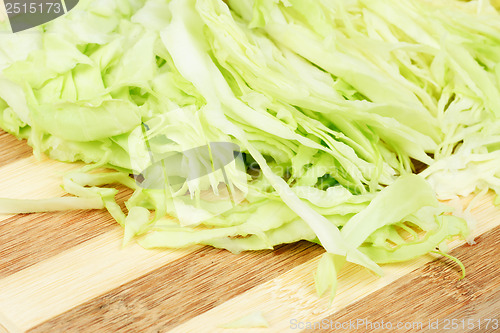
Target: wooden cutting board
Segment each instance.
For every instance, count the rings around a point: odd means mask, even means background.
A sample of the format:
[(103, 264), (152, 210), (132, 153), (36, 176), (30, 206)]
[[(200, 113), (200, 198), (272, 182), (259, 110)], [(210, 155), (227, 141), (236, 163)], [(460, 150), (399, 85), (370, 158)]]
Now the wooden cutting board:
[[(438, 325), (440, 331), (496, 331), (500, 310), (500, 210), (492, 205), (492, 193), (472, 202), (472, 212), (477, 220), (475, 246), (465, 245), (459, 241), (453, 241), (451, 254), (459, 258), (467, 268), (467, 277), (459, 281), (459, 268), (449, 259), (428, 255), (408, 263), (384, 265), (385, 276), (378, 278), (365, 269), (352, 265), (345, 267), (340, 276), (337, 296), (330, 307), (328, 297), (318, 298), (314, 290), (313, 274), (322, 248), (305, 242), (279, 246), (273, 251), (263, 251), (234, 255), (226, 251), (205, 247), (177, 250), (148, 251), (134, 244), (121, 248), (122, 230), (105, 211), (77, 211), (58, 213), (0, 215), (0, 332), (279, 332), (308, 330), (312, 325), (319, 331), (339, 331), (350, 332), (385, 331), (376, 328), (403, 325), (397, 332), (427, 331)], [(0, 136), (0, 197), (23, 198), (45, 198), (65, 195), (60, 186), (62, 173), (79, 166), (42, 159), (37, 161), (26, 144), (2, 132)], [(269, 324), (269, 328), (224, 329), (220, 326), (249, 315), (262, 316)]]

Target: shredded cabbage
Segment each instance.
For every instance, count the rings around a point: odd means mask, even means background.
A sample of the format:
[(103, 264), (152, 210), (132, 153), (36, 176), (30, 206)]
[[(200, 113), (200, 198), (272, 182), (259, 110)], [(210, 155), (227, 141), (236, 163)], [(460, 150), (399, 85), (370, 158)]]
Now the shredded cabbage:
[[(84, 161), (89, 165), (64, 177), (63, 188), (76, 198), (58, 198), (39, 201), (0, 199), (0, 211), (13, 213), (105, 207), (124, 230), (124, 244), (135, 239), (145, 247), (185, 247), (200, 243), (237, 252), (272, 248), (279, 244), (305, 240), (320, 244), (326, 249), (315, 276), (318, 294), (336, 289), (336, 277), (346, 260), (383, 274), (378, 264), (409, 260), (430, 252), (442, 253), (446, 239), (469, 236), (467, 220), (451, 214), (451, 208), (437, 201), (491, 189), (500, 195), (500, 16), (497, 4), (484, 1), (353, 0), (349, 1), (311, 0), (129, 0), (117, 1), (81, 0), (71, 13), (23, 33), (0, 33), (0, 128), (28, 141), (37, 156), (43, 153), (64, 162)], [(212, 143), (227, 143), (239, 147), (239, 158), (224, 163), (212, 173), (191, 176), (211, 163), (190, 152), (201, 152), (200, 147), (208, 147), (208, 157), (215, 158)], [(133, 190), (124, 213), (114, 198), (118, 190), (109, 184), (121, 184)], [(137, 180), (144, 175), (155, 181)], [(114, 172), (100, 172), (101, 168), (111, 168)], [(221, 200), (209, 200), (210, 192)]]

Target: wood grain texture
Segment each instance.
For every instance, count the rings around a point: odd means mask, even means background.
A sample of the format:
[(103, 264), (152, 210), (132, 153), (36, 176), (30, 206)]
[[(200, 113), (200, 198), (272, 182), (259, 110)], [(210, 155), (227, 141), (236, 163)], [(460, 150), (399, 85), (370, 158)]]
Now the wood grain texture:
[[(470, 320), (500, 319), (500, 273), (499, 269), (500, 247), (500, 226), (496, 228), (477, 237), (475, 245), (471, 246), (467, 244), (453, 250), (450, 254), (460, 259), (467, 268), (467, 275), (463, 280), (458, 280), (459, 274), (457, 264), (446, 258), (440, 258), (408, 274), (391, 284), (375, 292), (359, 301), (324, 319), (330, 321), (342, 323), (360, 320), (365, 320), (365, 325), (361, 322), (360, 328), (354, 330), (350, 329), (342, 331), (363, 332), (369, 330), (368, 322), (391, 322), (396, 326), (398, 322), (415, 323), (422, 323), (422, 331), (428, 331), (429, 320), (434, 323), (438, 319), (444, 332), (444, 319)], [(399, 332), (413, 332), (418, 331), (413, 328), (397, 330)], [(324, 329), (317, 332), (328, 332), (331, 330)], [(375, 306), (378, 311), (372, 311)], [(477, 329), (472, 331), (487, 331)], [(497, 269), (491, 269), (492, 265)]]
[(143, 277), (122, 286), (46, 322), (34, 328), (28, 332), (60, 332), (77, 331), (83, 327), (91, 331), (106, 331), (116, 332), (124, 330), (132, 332), (140, 331), (147, 327), (150, 332), (164, 332), (219, 305), (259, 284), (263, 283), (284, 273), (290, 269), (316, 257), (324, 251), (318, 246), (305, 242), (281, 246), (274, 251), (262, 251), (235, 255), (226, 251), (205, 247), (160, 268)]
[[(20, 214), (0, 221), (0, 279), (72, 248), (80, 244), (119, 227), (110, 217), (110, 215), (100, 210), (89, 210), (85, 211), (76, 211), (30, 214)], [(121, 204), (133, 192), (122, 187), (116, 198)]]
[(122, 248), (121, 242), (123, 233), (119, 228), (99, 236), (11, 275), (0, 280), (0, 314), (9, 319), (9, 323), (15, 326), (7, 328), (16, 331), (24, 331), (44, 321), (103, 294), (119, 286), (151, 272), (159, 267), (183, 257), (193, 251), (181, 249), (169, 250), (145, 250), (135, 243)]
[[(305, 242), (280, 246), (274, 251), (263, 251), (234, 255), (225, 251), (204, 247), (175, 250), (146, 250), (135, 244), (121, 247), (123, 231), (104, 210), (24, 215), (0, 215), (0, 332), (199, 332), (250, 333), (298, 331), (290, 328), (290, 320), (294, 318), (304, 321), (318, 321), (323, 319), (352, 318), (368, 313), (370, 318), (406, 320), (405, 313), (410, 312), (416, 317), (427, 315), (472, 318), (498, 317), (500, 291), (498, 287), (498, 246), (500, 211), (491, 206), (491, 194), (475, 201), (472, 213), (477, 219), (478, 244), (472, 247), (463, 246), (451, 252), (463, 260), (469, 273), (465, 280), (457, 282), (456, 266), (429, 254), (407, 263), (383, 265), (385, 276), (380, 278), (355, 265), (347, 265), (341, 273), (335, 302), (330, 306), (326, 297), (318, 298), (315, 293), (313, 276), (322, 248)], [(3, 176), (0, 185), (0, 196), (20, 198), (46, 198), (66, 195), (60, 187), (62, 174), (81, 166), (52, 161), (45, 158), (38, 160), (26, 153), (32, 151), (25, 142), (13, 141), (0, 135), (0, 161), (0, 172)], [(253, 311), (261, 311), (270, 324), (270, 328), (227, 330), (218, 327)], [(450, 244), (452, 249), (464, 243), (456, 240)], [(119, 197), (122, 201), (131, 192), (122, 191)]]
[[(224, 332), (228, 333), (237, 332), (267, 332), (295, 332), (299, 330), (291, 327), (291, 320), (295, 319), (303, 322), (314, 322), (319, 321), (342, 310), (382, 288), (389, 286), (394, 282), (429, 262), (435, 260), (437, 256), (433, 255), (426, 255), (408, 262), (383, 265), (385, 275), (381, 277), (375, 276), (365, 269), (355, 265), (349, 264), (340, 272), (339, 277), (337, 294), (334, 302), (330, 305), (327, 297), (318, 298), (315, 292), (313, 276), (317, 263), (317, 258), (300, 265), (274, 279), (259, 285), (241, 295), (237, 296), (210, 310), (174, 328), (169, 332)], [(471, 212), (477, 217), (476, 235), (480, 235), (500, 225), (500, 219), (498, 215), (498, 209), (491, 205), (492, 196), (488, 195), (477, 202)], [(218, 328), (219, 326), (255, 311), (261, 312), (270, 324), (270, 328), (241, 329), (231, 330)], [(458, 247), (465, 242), (459, 240), (455, 240), (450, 243), (450, 248)], [(386, 304), (370, 306), (370, 311), (378, 312), (381, 306), (387, 306)], [(498, 266), (490, 262), (487, 267), (494, 272), (498, 272)], [(398, 307), (404, 307), (409, 306), (405, 303), (394, 305)]]
[(117, 226), (101, 211), (77, 211), (73, 212), (38, 214), (25, 214), (12, 217), (0, 222), (0, 273), (0, 279), (8, 276), (69, 249), (104, 233)]
[[(0, 150), (0, 167), (11, 163), (18, 160), (32, 156), (32, 148), (27, 145), (25, 141), (19, 140), (14, 136), (0, 129), (0, 140), (2, 147), (7, 147)], [(2, 12), (1, 8), (3, 8), (3, 2), (0, 2), (0, 13)], [(0, 15), (0, 21), (1, 19), (1, 13)]]

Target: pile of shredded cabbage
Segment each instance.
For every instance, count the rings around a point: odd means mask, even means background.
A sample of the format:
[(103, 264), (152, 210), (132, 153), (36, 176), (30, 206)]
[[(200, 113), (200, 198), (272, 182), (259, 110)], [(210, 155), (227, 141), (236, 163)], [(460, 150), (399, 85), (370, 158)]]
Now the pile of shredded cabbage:
[[(4, 20), (0, 37), (0, 127), (20, 138), (26, 138), (37, 156), (43, 153), (59, 161), (84, 161), (89, 165), (64, 177), (64, 189), (75, 197), (28, 201), (0, 199), (0, 212), (24, 212), (105, 207), (125, 229), (125, 242), (135, 239), (145, 247), (184, 247), (199, 243), (236, 251), (271, 249), (275, 245), (303, 240), (320, 243), (326, 250), (315, 276), (319, 295), (336, 286), (336, 274), (347, 260), (383, 274), (378, 264), (405, 261), (439, 249), (445, 253), (448, 238), (468, 236), (470, 225), (437, 199), (449, 199), (491, 189), (500, 195), (500, 14), (493, 4), (487, 1), (348, 0), (82, 0), (70, 13), (42, 26), (13, 35)], [(216, 174), (167, 189), (143, 187), (130, 175), (140, 173), (152, 155), (161, 156), (202, 146), (212, 142), (230, 142), (239, 146), (244, 157), (244, 169), (235, 162), (227, 165), (225, 175)], [(208, 188), (216, 192), (221, 181), (244, 194), (244, 200), (228, 209), (200, 194)], [(121, 184), (135, 190), (123, 212), (115, 199), (116, 185)], [(146, 151), (141, 140), (146, 123), (150, 133)], [(116, 170), (112, 172), (96, 172), (103, 167)]]

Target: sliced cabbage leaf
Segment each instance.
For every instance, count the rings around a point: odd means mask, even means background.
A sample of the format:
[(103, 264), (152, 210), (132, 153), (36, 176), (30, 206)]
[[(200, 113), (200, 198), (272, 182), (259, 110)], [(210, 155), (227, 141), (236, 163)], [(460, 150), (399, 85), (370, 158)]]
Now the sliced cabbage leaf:
[[(63, 177), (63, 188), (74, 197), (22, 201), (0, 198), (1, 213), (105, 208), (124, 229), (124, 244), (136, 240), (145, 247), (184, 247), (203, 244), (238, 252), (272, 248), (276, 245), (304, 240), (320, 244), (327, 251), (320, 259), (315, 278), (318, 294), (335, 291), (338, 272), (346, 261), (358, 264), (382, 275), (381, 264), (411, 259), (437, 249), (445, 250), (444, 241), (456, 237), (467, 238), (471, 225), (437, 200), (493, 189), (500, 195), (500, 36), (499, 12), (489, 0), (466, 3), (455, 1), (378, 0), (328, 1), (300, 0), (276, 1), (252, 0), (137, 0), (113, 1), (82, 0), (71, 12), (39, 27), (16, 34), (0, 32), (0, 128), (28, 141), (37, 156), (43, 153), (64, 162), (83, 161), (89, 165)], [(243, 163), (230, 163), (222, 170), (174, 184), (167, 181), (171, 177), (183, 178), (163, 162), (167, 157), (215, 142), (226, 142), (239, 147)], [(124, 212), (115, 198), (120, 185), (132, 189)], [(143, 186), (145, 171), (166, 182), (162, 188)], [(228, 207), (224, 193), (239, 193), (244, 199)]]

